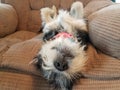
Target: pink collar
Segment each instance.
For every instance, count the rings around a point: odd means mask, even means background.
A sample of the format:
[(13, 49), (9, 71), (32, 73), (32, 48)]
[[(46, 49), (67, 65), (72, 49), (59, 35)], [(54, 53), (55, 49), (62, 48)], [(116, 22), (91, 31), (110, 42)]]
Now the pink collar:
[(66, 32), (61, 32), (59, 33), (55, 36), (52, 38), (55, 39), (60, 37), (67, 38), (73, 38), (73, 35)]

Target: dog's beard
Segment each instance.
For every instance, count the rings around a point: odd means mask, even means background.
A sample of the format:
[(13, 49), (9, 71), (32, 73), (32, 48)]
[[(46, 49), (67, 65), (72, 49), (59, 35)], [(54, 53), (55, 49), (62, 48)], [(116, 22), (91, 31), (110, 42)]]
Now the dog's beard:
[[(84, 46), (80, 46), (78, 42), (72, 41), (67, 38), (66, 39), (61, 37), (58, 38), (54, 40), (50, 41), (49, 40), (46, 44), (45, 43), (42, 47), (38, 55), (37, 60), (38, 60), (37, 65), (39, 69), (42, 73), (45, 78), (52, 84), (54, 84), (55, 88), (57, 88), (61, 90), (71, 90), (74, 82), (76, 79), (80, 78), (81, 74), (80, 75), (80, 71), (82, 71), (84, 66), (87, 59), (84, 49)], [(66, 68), (62, 68), (62, 69), (56, 67), (55, 62), (60, 60), (64, 60), (61, 62), (66, 62)]]

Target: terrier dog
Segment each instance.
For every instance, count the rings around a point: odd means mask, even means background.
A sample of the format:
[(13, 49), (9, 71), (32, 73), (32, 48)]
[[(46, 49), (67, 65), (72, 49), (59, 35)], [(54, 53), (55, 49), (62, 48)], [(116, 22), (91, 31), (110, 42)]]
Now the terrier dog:
[(35, 60), (37, 66), (42, 73), (45, 78), (52, 84), (54, 85), (56, 89), (65, 90), (72, 90), (72, 87), (74, 83), (77, 79), (81, 77), (81, 71), (85, 69), (85, 67), (84, 67), (88, 58), (86, 55), (87, 44), (89, 40), (88, 35), (86, 24), (85, 20), (84, 19), (83, 4), (80, 2), (74, 2), (71, 7), (70, 12), (69, 12), (66, 10), (59, 10), (58, 16), (57, 14), (55, 6), (52, 8), (42, 8), (41, 11), (41, 15), (43, 23), (44, 29), (43, 27), (43, 32), (44, 34), (43, 39), (45, 42), (41, 49), (38, 53), (34, 60)]

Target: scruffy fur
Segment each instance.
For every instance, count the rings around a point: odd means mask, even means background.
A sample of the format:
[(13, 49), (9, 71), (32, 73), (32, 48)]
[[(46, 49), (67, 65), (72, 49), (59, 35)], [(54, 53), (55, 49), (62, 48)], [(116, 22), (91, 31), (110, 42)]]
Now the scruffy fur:
[[(51, 83), (54, 84), (54, 85), (56, 89), (65, 90), (72, 90), (72, 88), (74, 81), (80, 77), (81, 77), (81, 74), (80, 74), (82, 70), (85, 70), (85, 67), (84, 67), (88, 59), (85, 49), (87, 47), (88, 39), (86, 23), (84, 19), (83, 4), (80, 2), (76, 2), (72, 4), (70, 12), (69, 12), (65, 10), (59, 10), (58, 15), (55, 14), (57, 14), (56, 9), (46, 8), (41, 9), (41, 13), (42, 19), (45, 24), (44, 25), (43, 31), (44, 35), (43, 40), (44, 38), (45, 43), (42, 47), (38, 54), (38, 55), (35, 60), (37, 62), (37, 66), (40, 70), (45, 78)], [(67, 38), (60, 37), (53, 40), (49, 40), (53, 37), (58, 33), (60, 33), (61, 32), (66, 32), (73, 35), (74, 39), (74, 41), (72, 41)]]

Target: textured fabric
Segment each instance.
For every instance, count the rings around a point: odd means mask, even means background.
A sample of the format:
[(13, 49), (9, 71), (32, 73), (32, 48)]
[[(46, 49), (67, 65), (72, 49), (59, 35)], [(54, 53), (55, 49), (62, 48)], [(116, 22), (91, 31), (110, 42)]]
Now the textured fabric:
[(92, 43), (99, 49), (103, 52), (107, 54), (115, 57), (120, 58), (120, 4), (116, 4), (118, 5), (112, 5), (103, 9), (100, 10), (94, 13), (88, 17), (90, 22), (89, 23), (89, 33)]
[(104, 81), (104, 78), (108, 78), (113, 77), (111, 78), (118, 77), (119, 77), (120, 80), (120, 69), (119, 71), (120, 67), (120, 59), (117, 59), (104, 54), (100, 52), (97, 52), (96, 49), (91, 46), (89, 46), (87, 52), (87, 56), (89, 56), (88, 61), (90, 62), (85, 66), (89, 69), (87, 70), (82, 72), (85, 76), (90, 77), (92, 77), (92, 79), (99, 79), (103, 78)]
[[(3, 90), (53, 90), (51, 86), (47, 84), (49, 83), (47, 82), (42, 78), (37, 76), (22, 74), (18, 73), (4, 72), (0, 72), (0, 89)], [(120, 80), (113, 80), (109, 81), (103, 80), (105, 81), (96, 80), (86, 79), (82, 79), (75, 84), (77, 85), (74, 85), (73, 90), (119, 90), (120, 86)]]
[(1, 4), (0, 2), (0, 37), (4, 37), (4, 36), (12, 33), (15, 32), (17, 25), (18, 20), (16, 12), (12, 6), (5, 4)]
[(2, 60), (2, 55), (14, 44), (21, 42), (22, 40), (14, 38), (15, 39), (3, 38), (4, 39), (0, 39), (0, 64)]
[(42, 20), (41, 22), (40, 15), (40, 11), (38, 10), (31, 10), (29, 14), (29, 20), (28, 21), (27, 30), (34, 32), (39, 32), (40, 31)]
[(99, 10), (103, 8), (113, 4), (114, 3), (110, 0), (92, 0), (92, 1), (88, 3), (84, 9), (85, 12), (83, 13), (85, 13), (85, 17), (87, 17), (94, 12)]
[[(40, 77), (37, 76), (41, 74), (39, 74), (32, 65), (28, 65), (28, 64), (36, 54), (40, 45), (39, 46), (40, 42), (39, 39), (31, 39), (33, 40), (26, 41), (22, 43), (16, 44), (15, 46), (10, 48), (8, 52), (4, 54), (2, 63), (1, 65), (5, 67), (3, 68), (9, 68), (16, 69), (20, 71), (27, 71), (23, 74), (24, 73), (20, 74), (21, 72), (18, 73), (14, 72), (15, 73), (2, 71), (0, 73), (0, 81), (3, 81), (1, 82), (0, 83), (0, 88), (2, 88), (2, 90), (6, 90), (6, 88), (8, 88), (14, 90), (20, 90), (18, 89), (27, 90), (32, 90), (34, 87), (34, 90), (53, 90), (48, 84), (48, 82)], [(88, 56), (89, 54), (89, 59), (91, 63), (92, 64), (87, 65), (88, 68), (92, 67), (93, 68), (88, 70), (90, 71), (85, 72), (87, 71), (82, 72), (85, 76), (89, 77), (93, 77), (91, 78), (82, 78), (79, 80), (77, 82), (74, 86), (73, 88), (75, 88), (72, 90), (119, 90), (120, 86), (119, 84), (120, 82), (119, 78), (118, 80), (115, 79), (114, 81), (114, 77), (116, 77), (120, 76), (120, 60), (110, 57), (99, 52), (98, 54), (95, 49), (91, 46), (89, 46), (87, 53)], [(104, 80), (105, 77), (109, 78), (113, 78), (113, 80)], [(31, 71), (32, 75), (28, 73), (26, 73)], [(23, 53), (24, 51), (24, 55), (23, 57)], [(29, 44), (29, 48), (28, 46)], [(17, 51), (16, 49), (17, 47)], [(8, 59), (9, 57), (9, 61)], [(101, 79), (102, 77), (103, 79)], [(35, 83), (34, 81), (35, 79)], [(9, 83), (10, 82), (12, 83)], [(4, 84), (6, 85), (3, 85)]]
[(100, 81), (102, 80), (96, 80), (86, 79), (82, 79), (78, 82), (77, 83), (76, 85), (75, 85), (73, 90), (119, 90), (120, 88), (120, 80), (104, 80)]
[[(27, 31), (23, 33), (21, 31), (18, 33), (7, 37), (8, 41), (6, 40), (5, 45), (4, 43), (0, 44), (0, 90), (53, 90), (44, 79), (40, 77), (41, 74), (37, 71), (33, 65), (29, 65), (29, 63), (34, 57), (37, 53), (40, 48), (42, 43), (40, 42), (41, 38), (41, 35), (34, 37), (36, 35), (33, 33), (27, 33)], [(85, 76), (90, 78), (83, 78), (78, 81), (74, 86), (74, 90), (119, 90), (120, 88), (120, 78), (115, 79), (120, 76), (120, 60), (114, 58), (106, 55), (100, 52), (98, 54), (94, 48), (90, 46), (88, 49), (89, 61), (87, 65), (86, 66), (87, 70), (82, 72)], [(5, 0), (5, 4), (6, 3), (13, 5), (17, 12), (19, 19), (19, 24), (17, 29), (20, 30), (27, 30), (35, 32), (38, 32), (41, 24), (39, 20), (40, 20), (39, 14), (39, 10), (41, 7), (50, 6), (55, 3), (55, 5), (59, 8), (63, 8), (68, 9), (72, 2), (77, 0), (58, 0), (58, 2), (54, 0), (49, 0), (51, 1), (45, 0)], [(119, 25), (115, 23), (120, 21), (119, 20), (118, 18), (120, 14), (119, 14), (115, 11), (116, 18), (111, 17), (113, 18), (108, 22), (106, 24), (104, 20), (100, 19), (98, 21), (103, 20), (98, 25), (100, 24), (100, 28), (94, 24), (96, 24), (95, 20), (98, 20), (99, 14), (100, 14), (100, 17), (106, 16), (105, 21), (106, 19), (108, 14), (112, 15), (114, 14), (113, 12), (114, 8), (112, 6), (113, 10), (109, 13), (105, 11), (109, 11), (110, 10), (102, 11), (103, 13), (102, 15), (100, 11), (100, 13), (93, 13), (97, 10), (102, 9), (102, 8), (110, 5), (112, 3), (108, 1), (110, 0), (95, 0), (97, 2), (90, 6), (89, 1), (91, 0), (80, 0), (83, 1), (85, 6), (88, 2), (87, 8), (91, 9), (95, 8), (92, 10), (84, 9), (90, 13), (85, 14), (88, 15), (90, 31), (90, 35), (93, 35), (93, 41), (95, 37), (98, 40), (102, 40), (97, 38), (101, 35), (97, 31), (97, 35), (94, 30), (98, 30), (99, 31), (103, 29), (101, 26), (105, 26), (103, 25), (109, 26), (110, 21), (114, 21), (114, 24), (112, 23), (113, 24), (110, 30), (114, 29), (117, 25), (117, 31), (119, 27)], [(33, 35), (34, 39), (22, 42), (21, 41), (29, 39), (28, 37), (32, 38)], [(116, 80), (114, 80), (102, 80), (105, 78), (112, 78)], [(95, 7), (94, 4), (100, 5), (99, 4), (97, 3), (101, 1), (100, 6), (99, 5), (97, 9), (95, 9), (98, 6)], [(104, 40), (100, 41), (102, 42), (99, 41), (99, 44), (103, 42)], [(88, 14), (93, 14), (89, 16)], [(109, 19), (106, 20), (110, 20), (110, 16)], [(92, 40), (92, 36), (90, 36), (91, 38)], [(8, 42), (8, 46), (6, 46), (7, 44)]]
[(85, 5), (90, 1), (92, 0), (49, 0), (51, 1), (47, 0), (39, 0), (33, 1), (35, 0), (30, 0), (30, 5), (33, 10), (38, 10), (43, 7), (52, 7), (54, 5), (58, 8), (60, 8), (69, 9), (72, 3), (76, 1), (80, 1), (83, 2), (84, 6)]
[(35, 33), (28, 31), (24, 31), (20, 30), (22, 31), (18, 31), (8, 36), (5, 37), (11, 39), (17, 38), (15, 39), (19, 39), (23, 41), (30, 39), (31, 39), (37, 35), (37, 33)]
[(0, 90), (53, 90), (51, 86), (49, 85), (48, 84), (43, 78), (36, 76), (24, 74), (17, 73), (7, 72), (2, 72), (1, 70), (0, 75)]
[(4, 0), (5, 3), (8, 4), (12, 5), (15, 9), (17, 13), (19, 22), (18, 23), (17, 30), (28, 30), (27, 27), (28, 21), (30, 10), (29, 4), (29, 0)]
[(42, 43), (41, 42), (39, 39), (30, 39), (32, 40), (25, 41), (11, 46), (9, 50), (5, 53), (2, 55), (2, 60), (1, 65), (2, 67), (6, 67), (20, 70), (25, 71), (31, 72), (35, 73), (36, 69), (34, 66), (35, 65), (29, 64), (37, 54), (37, 53), (40, 48)]
[(18, 31), (13, 34), (6, 36), (8, 37), (2, 38), (0, 40), (0, 63), (2, 59), (2, 55), (13, 45), (20, 42), (30, 39), (36, 36), (37, 34), (32, 32), (26, 31)]
[(50, 7), (54, 5), (58, 8), (67, 9), (69, 9), (71, 5), (74, 1), (82, 1), (84, 4), (85, 5), (90, 1), (92, 0), (4, 0), (1, 2), (4, 2), (13, 6), (15, 9), (18, 15), (18, 19), (19, 21), (18, 25), (17, 30), (27, 30), (35, 32), (39, 32), (41, 27), (42, 27), (41, 24), (40, 12), (40, 8), (48, 6), (46, 7)]

